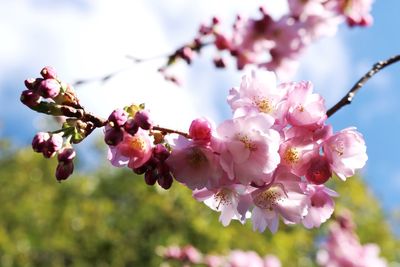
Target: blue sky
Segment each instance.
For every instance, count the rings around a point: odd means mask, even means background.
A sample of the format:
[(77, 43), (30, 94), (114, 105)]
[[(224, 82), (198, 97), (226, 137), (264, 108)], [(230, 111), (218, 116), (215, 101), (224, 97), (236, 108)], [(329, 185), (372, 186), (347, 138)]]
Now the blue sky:
[[(123, 56), (127, 54), (143, 57), (161, 54), (170, 51), (191, 38), (201, 22), (218, 13), (228, 24), (236, 13), (255, 14), (257, 6), (268, 1), (214, 1), (210, 0), (130, 1), (84, 1), (17, 0), (13, 1), (0, 1), (0, 34), (5, 37), (0, 47), (0, 136), (10, 138), (19, 146), (29, 145), (32, 137), (46, 122), (42, 116), (37, 116), (19, 103), (19, 97), (25, 78), (37, 76), (42, 66), (53, 65), (66, 81), (103, 74), (131, 65)], [(152, 62), (137, 66), (123, 73), (103, 86), (93, 84), (78, 89), (84, 103), (90, 109), (104, 116), (112, 109), (134, 102), (145, 102), (158, 120), (169, 126), (184, 129), (192, 118), (202, 115), (208, 116), (219, 122), (230, 116), (225, 100), (229, 87), (239, 84), (241, 74), (232, 69), (224, 71), (214, 71), (206, 52), (190, 69), (183, 67), (176, 70), (185, 80), (185, 85), (182, 89), (166, 83), (155, 71), (161, 62)], [(400, 23), (400, 1), (376, 1), (373, 7), (374, 25), (365, 29), (341, 27), (337, 36), (325, 39), (310, 47), (302, 59), (302, 64), (296, 79), (314, 81), (316, 90), (327, 98), (328, 108), (343, 95), (364, 72), (375, 62), (400, 52), (400, 38), (397, 33)], [(336, 131), (354, 125), (363, 133), (367, 143), (369, 160), (362, 173), (375, 194), (383, 203), (387, 211), (400, 207), (400, 167), (399, 160), (400, 142), (397, 138), (400, 124), (398, 99), (400, 99), (400, 64), (384, 70), (371, 80), (356, 97), (353, 104), (342, 109), (330, 119)], [(275, 12), (279, 13), (282, 7), (277, 6)]]

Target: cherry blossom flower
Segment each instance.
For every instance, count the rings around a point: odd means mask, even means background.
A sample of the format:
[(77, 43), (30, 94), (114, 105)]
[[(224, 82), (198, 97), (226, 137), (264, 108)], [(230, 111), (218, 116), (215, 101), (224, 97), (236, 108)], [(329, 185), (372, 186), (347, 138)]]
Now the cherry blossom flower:
[(302, 221), (303, 224), (306, 228), (321, 227), (319, 226), (330, 218), (334, 210), (334, 202), (332, 197), (337, 197), (338, 195), (336, 192), (328, 188), (323, 185), (317, 185), (307, 184), (306, 191), (308, 198), (308, 212), (306, 216), (305, 216)]
[(354, 175), (356, 170), (361, 169), (365, 164), (368, 158), (366, 152), (366, 146), (363, 137), (360, 133), (355, 130), (357, 129), (353, 127), (351, 128), (347, 128), (333, 135), (326, 140), (323, 144), (323, 150), (328, 160), (330, 161), (332, 170), (343, 180)]
[(279, 133), (271, 128), (274, 122), (273, 118), (266, 114), (261, 113), (253, 116), (247, 116), (225, 121), (217, 127), (217, 132), (222, 141), (223, 147), (220, 152), (220, 162), (223, 169), (227, 172), (228, 176), (231, 180), (235, 179), (245, 185), (253, 182), (261, 184), (269, 181), (272, 173), (280, 162), (280, 158), (278, 152), (280, 137)]
[(253, 229), (263, 232), (267, 226), (271, 232), (274, 233), (278, 230), (279, 220), (279, 216), (282, 216), (285, 223), (291, 224), (300, 222), (307, 212), (307, 198), (301, 187), (301, 181), (300, 177), (294, 175), (282, 168), (277, 170), (276, 177), (273, 183), (266, 188), (258, 189), (251, 193), (255, 207), (252, 209), (252, 217)]

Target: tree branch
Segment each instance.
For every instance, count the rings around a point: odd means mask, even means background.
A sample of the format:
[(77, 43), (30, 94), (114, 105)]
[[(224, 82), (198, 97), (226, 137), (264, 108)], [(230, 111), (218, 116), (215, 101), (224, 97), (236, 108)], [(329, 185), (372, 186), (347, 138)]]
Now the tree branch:
[(350, 90), (343, 98), (327, 111), (327, 116), (330, 117), (340, 109), (345, 106), (351, 103), (353, 99), (356, 94), (364, 85), (369, 79), (381, 70), (386, 67), (399, 61), (400, 61), (400, 55), (396, 55), (396, 56), (391, 57), (388, 59), (381, 61), (378, 62), (373, 65), (372, 69), (368, 71), (365, 75), (358, 80)]

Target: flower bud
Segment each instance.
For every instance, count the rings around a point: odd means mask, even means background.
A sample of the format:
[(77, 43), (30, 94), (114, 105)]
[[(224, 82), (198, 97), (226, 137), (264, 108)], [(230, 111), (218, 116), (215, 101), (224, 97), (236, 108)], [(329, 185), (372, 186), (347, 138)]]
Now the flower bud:
[(311, 159), (309, 168), (308, 169), (305, 176), (308, 181), (314, 184), (321, 185), (319, 184), (323, 184), (332, 176), (332, 172), (330, 166), (330, 165), (326, 157), (320, 155), (316, 157), (312, 159)]
[(222, 59), (224, 58), (219, 57), (215, 57), (213, 61), (216, 68), (225, 68), (226, 66), (226, 64), (224, 60)]
[(159, 177), (157, 181), (160, 186), (164, 189), (166, 190), (170, 188), (172, 186), (173, 180), (172, 176), (169, 172), (168, 174), (162, 175)]
[(209, 121), (203, 118), (199, 118), (194, 120), (193, 120), (190, 126), (189, 130), (189, 134), (193, 140), (197, 141), (201, 141), (208, 142), (211, 140), (211, 129), (212, 131), (211, 125)]
[(46, 142), (42, 152), (44, 156), (44, 157), (49, 158), (53, 157), (56, 153), (58, 151), (62, 148), (63, 143), (63, 139), (61, 134), (54, 134), (50, 136), (50, 137)]
[(158, 178), (158, 177), (155, 171), (153, 170), (149, 170), (145, 172), (144, 179), (147, 185), (154, 185), (156, 182)]
[(49, 133), (45, 132), (38, 132), (34, 137), (32, 141), (32, 147), (35, 152), (41, 153), (43, 150), (46, 144), (46, 142), (50, 137)]
[(114, 124), (113, 127), (121, 127), (124, 125), (128, 118), (128, 114), (122, 109), (117, 109), (113, 111), (108, 118), (108, 120)]
[(22, 103), (31, 108), (37, 106), (40, 102), (41, 96), (37, 94), (33, 91), (29, 90), (24, 90), (21, 95), (20, 100)]
[(134, 119), (128, 119), (124, 125), (124, 128), (127, 133), (133, 136), (134, 135), (138, 132), (139, 128), (138, 124), (136, 123)]
[(36, 78), (31, 78), (26, 80), (25, 79), (24, 83), (27, 89), (31, 90), (35, 90), (38, 85), (42, 81), (44, 80), (40, 78), (34, 79)]
[(57, 80), (53, 79), (48, 79), (41, 81), (37, 89), (37, 93), (45, 98), (53, 98), (57, 96), (60, 92), (61, 86), (59, 82)]
[(71, 147), (65, 147), (61, 149), (58, 154), (58, 158), (57, 156), (59, 162), (65, 162), (63, 163), (73, 162), (71, 161), (75, 158), (76, 154), (75, 150)]
[(164, 145), (158, 144), (153, 148), (153, 156), (159, 160), (163, 162), (164, 161), (169, 157), (170, 153), (165, 147)]
[(56, 169), (56, 179), (59, 181), (65, 180), (72, 174), (74, 169), (74, 165), (72, 161), (68, 162), (59, 162)]
[(57, 79), (57, 75), (55, 70), (53, 70), (55, 69), (49, 66), (47, 66), (43, 68), (40, 73), (43, 77), (45, 79)]
[(149, 114), (147, 111), (142, 110), (137, 112), (136, 111), (134, 119), (138, 126), (143, 129), (145, 130), (149, 130), (151, 128), (152, 124), (150, 119)]
[(118, 145), (123, 139), (123, 136), (124, 134), (122, 130), (118, 128), (114, 128), (110, 127), (107, 130), (106, 128), (104, 140), (107, 145), (114, 146)]

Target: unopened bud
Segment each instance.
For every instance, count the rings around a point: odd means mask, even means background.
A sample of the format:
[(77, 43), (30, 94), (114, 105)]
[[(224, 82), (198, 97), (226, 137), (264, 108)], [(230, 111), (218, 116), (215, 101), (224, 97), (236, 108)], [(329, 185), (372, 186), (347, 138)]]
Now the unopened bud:
[(144, 179), (147, 185), (154, 185), (156, 182), (158, 178), (156, 172), (153, 170), (149, 170), (145, 172)]
[(43, 150), (45, 146), (46, 142), (50, 137), (49, 133), (45, 132), (38, 132), (34, 137), (32, 141), (32, 147), (35, 152), (41, 153)]
[(40, 102), (41, 96), (37, 94), (33, 91), (29, 90), (24, 90), (21, 95), (20, 100), (22, 103), (31, 108), (37, 106)]
[(308, 181), (310, 182), (318, 185), (323, 184), (332, 176), (332, 172), (328, 160), (323, 156), (317, 156), (310, 161), (310, 165), (305, 176)]
[(107, 145), (114, 146), (118, 145), (123, 139), (123, 134), (124, 134), (122, 130), (118, 128), (113, 128), (111, 127), (107, 129), (106, 128), (104, 140)]
[(153, 153), (154, 157), (161, 161), (165, 161), (170, 155), (170, 152), (166, 149), (164, 145), (158, 144), (153, 148)]
[(136, 123), (134, 119), (128, 119), (124, 125), (124, 128), (127, 133), (133, 136), (134, 135), (138, 132), (139, 127), (137, 123)]
[(151, 128), (152, 124), (150, 119), (149, 114), (147, 111), (142, 110), (137, 112), (136, 113), (134, 119), (138, 126), (143, 129), (145, 130), (149, 130)]
[(225, 68), (226, 66), (226, 64), (224, 60), (222, 59), (224, 58), (219, 57), (215, 57), (213, 61), (216, 68)]
[(168, 174), (162, 175), (159, 177), (157, 181), (160, 186), (164, 189), (166, 190), (170, 188), (172, 186), (173, 180), (172, 176), (169, 172)]
[(44, 157), (48, 158), (53, 157), (56, 153), (58, 151), (62, 148), (63, 140), (62, 135), (60, 134), (54, 134), (50, 136), (50, 137), (46, 142), (42, 152), (44, 156)]
[(49, 66), (47, 66), (43, 68), (40, 73), (43, 77), (45, 79), (57, 79), (57, 75), (55, 70), (53, 70), (55, 69)]
[(75, 158), (76, 154), (75, 150), (71, 147), (65, 147), (61, 149), (58, 154), (58, 158), (57, 156), (59, 162), (63, 162), (66, 163), (70, 162)]
[(189, 134), (193, 140), (197, 141), (201, 141), (208, 142), (211, 140), (211, 132), (212, 128), (210, 122), (207, 120), (203, 118), (199, 118), (194, 120), (193, 120), (190, 126), (189, 130)]
[(108, 118), (108, 120), (114, 124), (113, 126), (116, 127), (121, 127), (124, 125), (128, 118), (128, 114), (122, 109), (117, 109), (113, 111)]
[(65, 180), (72, 174), (74, 169), (74, 165), (72, 161), (66, 163), (64, 162), (59, 162), (56, 169), (56, 179), (59, 181)]
[(37, 93), (45, 98), (53, 98), (57, 96), (60, 92), (61, 86), (59, 82), (57, 80), (53, 79), (48, 79), (41, 81), (37, 89)]
[(27, 89), (31, 90), (35, 90), (38, 85), (42, 81), (44, 80), (40, 78), (34, 79), (36, 78), (31, 78), (26, 80), (25, 79), (24, 83)]

